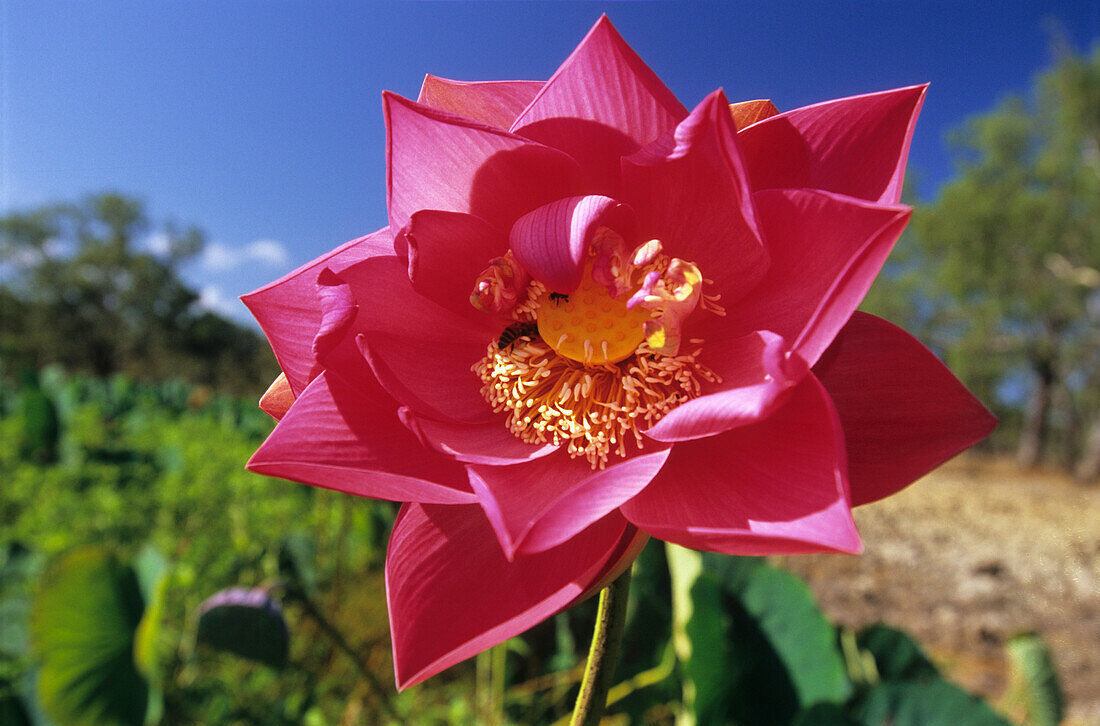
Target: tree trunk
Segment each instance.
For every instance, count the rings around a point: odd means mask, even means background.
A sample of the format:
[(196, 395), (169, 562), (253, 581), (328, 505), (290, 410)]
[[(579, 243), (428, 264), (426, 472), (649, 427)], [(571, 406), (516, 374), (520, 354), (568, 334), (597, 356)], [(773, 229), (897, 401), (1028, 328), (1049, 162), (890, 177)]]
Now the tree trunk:
[(1057, 433), (1057, 439), (1060, 444), (1057, 451), (1062, 467), (1067, 471), (1073, 471), (1076, 462), (1080, 461), (1083, 435), (1082, 430), (1084, 425), (1080, 412), (1075, 404), (1072, 391), (1065, 384), (1055, 385), (1052, 396), (1052, 418), (1060, 424)]
[(1100, 411), (1091, 425), (1084, 451), (1074, 472), (1077, 479), (1084, 482), (1090, 482), (1100, 480)]
[(1025, 409), (1022, 429), (1017, 452), (1017, 460), (1020, 465), (1027, 468), (1033, 467), (1039, 462), (1045, 447), (1047, 435), (1047, 423), (1051, 402), (1054, 377), (1053, 366), (1047, 361), (1033, 361), (1033, 370), (1036, 375), (1034, 384), (1029, 394)]

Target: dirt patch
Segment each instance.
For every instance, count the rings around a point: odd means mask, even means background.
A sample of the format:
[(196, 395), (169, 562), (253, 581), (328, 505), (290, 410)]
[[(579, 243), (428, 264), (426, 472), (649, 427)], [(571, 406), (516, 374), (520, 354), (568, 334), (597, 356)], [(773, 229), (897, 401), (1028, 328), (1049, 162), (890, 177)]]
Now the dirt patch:
[(1067, 723), (1086, 725), (1100, 724), (1100, 487), (1079, 485), (1056, 472), (1021, 472), (1007, 463), (964, 459), (945, 466), (898, 495), (855, 511), (866, 552), (860, 557), (825, 555), (786, 558), (784, 565), (809, 581), (824, 609), (840, 624), (856, 627), (880, 621), (900, 626), (915, 635), (954, 681), (998, 703), (1004, 696), (1008, 679), (1004, 648), (1007, 639), (1021, 630), (1037, 630), (1051, 646), (1067, 698)]

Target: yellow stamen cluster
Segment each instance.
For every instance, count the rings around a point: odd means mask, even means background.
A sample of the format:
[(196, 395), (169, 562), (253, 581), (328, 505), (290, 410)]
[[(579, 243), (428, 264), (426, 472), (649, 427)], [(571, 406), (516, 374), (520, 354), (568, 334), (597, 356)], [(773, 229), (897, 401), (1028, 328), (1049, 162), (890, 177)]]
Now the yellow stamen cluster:
[(515, 307), (512, 311), (512, 316), (514, 320), (526, 322), (534, 320), (536, 316), (536, 312), (540, 306), (542, 297), (547, 293), (547, 289), (544, 284), (536, 280), (532, 280), (528, 285), (523, 298)]
[(720, 377), (698, 361), (701, 340), (691, 339), (696, 348), (692, 353), (669, 356), (656, 355), (642, 344), (634, 355), (621, 362), (591, 366), (558, 354), (542, 339), (523, 336), (502, 348), (496, 340), (488, 345), (486, 356), (472, 367), (483, 383), (481, 393), (497, 412), (507, 412), (509, 429), (518, 437), (532, 444), (565, 444), (571, 457), (584, 456), (595, 470), (604, 468), (612, 451), (626, 457), (628, 440), (641, 449), (643, 439), (640, 430), (648, 428), (679, 404), (701, 395), (701, 381), (718, 382)]

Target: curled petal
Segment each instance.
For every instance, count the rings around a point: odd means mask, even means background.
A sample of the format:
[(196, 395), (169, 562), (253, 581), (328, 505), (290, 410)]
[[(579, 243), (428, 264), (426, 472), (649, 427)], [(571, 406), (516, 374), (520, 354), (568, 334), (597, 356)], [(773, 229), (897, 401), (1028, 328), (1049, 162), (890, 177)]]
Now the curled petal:
[(492, 530), (477, 506), (442, 506), (406, 504), (397, 517), (387, 553), (386, 586), (397, 687), (405, 689), (455, 664), (524, 631), (575, 602), (623, 562), (625, 548), (637, 540), (637, 531), (614, 512), (568, 541), (550, 550), (508, 561), (502, 553)]
[(755, 197), (771, 260), (767, 273), (754, 289), (739, 302), (730, 325), (744, 332), (765, 329), (776, 332), (792, 343), (792, 347), (810, 366), (815, 362), (861, 301), (909, 219), (911, 209), (902, 205), (888, 206), (819, 191), (790, 189), (758, 192)]
[(645, 490), (622, 506), (623, 515), (652, 536), (693, 548), (733, 554), (763, 555), (835, 551), (857, 553), (862, 547), (850, 512), (843, 438), (837, 416), (820, 382), (808, 375), (785, 403), (766, 420), (712, 437), (677, 444), (665, 467)]
[(940, 464), (986, 437), (998, 421), (927, 348), (905, 331), (879, 318), (857, 311), (813, 369), (833, 400), (845, 433), (853, 506), (875, 501), (900, 490)]
[(335, 273), (327, 267), (318, 274), (316, 292), (321, 310), (321, 323), (314, 338), (312, 350), (315, 359), (321, 361), (343, 338), (359, 312), (351, 288)]
[(680, 348), (682, 323), (697, 307), (702, 295), (703, 278), (697, 267), (678, 258), (673, 258), (664, 276), (655, 277), (656, 273), (652, 272), (647, 274), (642, 287), (629, 301), (628, 308), (637, 303), (649, 309), (661, 311), (658, 317), (645, 321), (644, 328), (647, 343), (652, 350), (662, 355), (676, 355)]
[(538, 208), (518, 219), (513, 226), (509, 238), (510, 248), (522, 266), (535, 278), (552, 290), (565, 293), (575, 290), (580, 282), (591, 241), (601, 228), (613, 229), (621, 239), (631, 239), (634, 235), (634, 214), (630, 208), (608, 197), (594, 195), (563, 198)]
[(428, 74), (424, 79), (417, 102), (427, 106), (459, 115), (502, 129), (508, 129), (519, 114), (532, 100), (545, 83), (540, 81), (502, 81), (468, 82), (445, 79)]
[(468, 299), (472, 307), (481, 312), (487, 312), (506, 318), (511, 315), (519, 304), (526, 302), (530, 277), (516, 260), (510, 249), (502, 255), (488, 260), (488, 265), (475, 280), (473, 289)]
[(513, 132), (567, 152), (584, 166), (585, 191), (616, 195), (619, 181), (619, 159), (632, 153), (672, 127), (686, 115), (686, 110), (654, 73), (623, 40), (604, 15), (511, 126)]
[(293, 392), (299, 394), (322, 368), (314, 356), (312, 345), (322, 322), (322, 306), (317, 294), (317, 282), (320, 272), (327, 268), (338, 271), (349, 265), (374, 256), (392, 254), (392, 237), (387, 230), (380, 230), (372, 234), (351, 241), (301, 267), (282, 278), (240, 298), (259, 323), (269, 342)]
[(744, 129), (739, 136), (755, 189), (790, 188), (814, 188), (893, 205), (899, 201), (911, 137), (927, 88), (925, 84), (819, 103), (771, 117)]
[(430, 209), (466, 213), (480, 217), (497, 229), (506, 231), (517, 217), (541, 205), (578, 192), (579, 168), (574, 160), (562, 152), (481, 123), (421, 105), (390, 93), (385, 93), (383, 99), (387, 128), (388, 207), (391, 231), (396, 235), (407, 224), (415, 210)]
[(427, 449), (401, 424), (393, 401), (372, 381), (361, 381), (354, 387), (325, 372), (315, 378), (248, 462), (247, 468), (252, 471), (361, 496), (398, 501), (420, 501), (457, 504), (474, 500), (461, 465)]
[(531, 553), (548, 549), (568, 539), (612, 511), (643, 489), (668, 458), (668, 446), (656, 450), (614, 463), (602, 470), (593, 470), (585, 458), (570, 458), (564, 449), (540, 459), (510, 466), (469, 466), (470, 482), (500, 542), (505, 556), (511, 559), (519, 553)]

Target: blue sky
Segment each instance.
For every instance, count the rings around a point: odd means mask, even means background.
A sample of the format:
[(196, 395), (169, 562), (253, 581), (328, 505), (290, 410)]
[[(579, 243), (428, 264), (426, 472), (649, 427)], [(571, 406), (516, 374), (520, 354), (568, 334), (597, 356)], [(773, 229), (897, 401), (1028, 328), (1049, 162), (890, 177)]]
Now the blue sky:
[(603, 11), (688, 108), (720, 85), (732, 99), (767, 97), (784, 110), (826, 99), (928, 81), (932, 83), (912, 147), (910, 167), (919, 172), (925, 197), (952, 174), (944, 134), (969, 116), (987, 110), (1008, 93), (1026, 91), (1034, 75), (1052, 62), (1051, 27), (1060, 27), (1076, 50), (1085, 51), (1100, 38), (1100, 3), (1090, 0), (1063, 2), (763, 2), (276, 2), (0, 0), (0, 213), (112, 189), (143, 198), (153, 219), (195, 223), (208, 232), (208, 252), (184, 272), (210, 305), (243, 320), (247, 314), (235, 298), (346, 240), (385, 224), (383, 88), (415, 98), (425, 72), (462, 80), (547, 79)]

